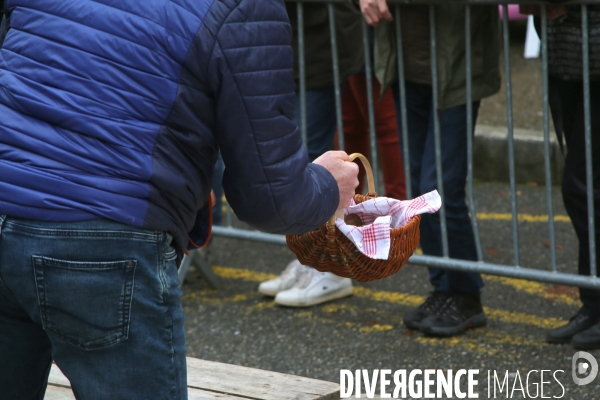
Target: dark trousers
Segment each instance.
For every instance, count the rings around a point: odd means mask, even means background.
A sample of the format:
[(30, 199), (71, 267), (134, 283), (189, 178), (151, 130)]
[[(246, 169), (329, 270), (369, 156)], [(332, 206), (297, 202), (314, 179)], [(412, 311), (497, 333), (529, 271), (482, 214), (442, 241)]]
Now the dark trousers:
[[(449, 253), (450, 258), (476, 261), (477, 257), (473, 231), (466, 202), (467, 154), (467, 135), (466, 122), (466, 106), (462, 105), (438, 112), (441, 131), (441, 147), (444, 193), (443, 202), (446, 212)], [(406, 100), (412, 194), (413, 198), (438, 188), (436, 167), (432, 95), (431, 86), (406, 82)], [(478, 295), (483, 283), (480, 274), (435, 268), (429, 268), (430, 280), (436, 291), (449, 291)], [(421, 247), (425, 255), (443, 256), (440, 217), (439, 212), (434, 214), (423, 214), (421, 221)], [(392, 85), (397, 114), (399, 134), (402, 138), (402, 129), (400, 108), (399, 89), (397, 85)], [(476, 120), (480, 102), (473, 102), (473, 127)]]
[[(331, 147), (336, 127), (335, 90), (333, 85), (329, 87), (321, 89), (310, 89), (306, 91), (307, 149), (311, 161), (315, 159), (332, 148)], [(300, 92), (296, 93), (296, 107), (295, 120), (300, 130), (302, 130)]]
[[(580, 275), (590, 275), (590, 259), (587, 199), (584, 113), (583, 86), (582, 82), (571, 82), (551, 77), (549, 81), (551, 111), (559, 139), (563, 134), (567, 148), (562, 185), (562, 193), (566, 211), (570, 217), (579, 241), (579, 258), (578, 271)], [(600, 193), (600, 81), (590, 85), (590, 100), (592, 144), (592, 160), (594, 195), (596, 250), (596, 257), (598, 269), (600, 269)], [(585, 308), (594, 313), (600, 314), (600, 290), (580, 288), (580, 297)]]

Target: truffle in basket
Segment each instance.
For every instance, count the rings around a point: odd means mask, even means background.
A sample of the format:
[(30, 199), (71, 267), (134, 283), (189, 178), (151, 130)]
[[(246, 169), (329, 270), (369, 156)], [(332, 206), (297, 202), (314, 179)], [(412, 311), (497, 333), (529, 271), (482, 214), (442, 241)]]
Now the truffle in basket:
[(344, 217), (344, 222), (349, 225), (359, 226), (363, 226), (364, 224), (358, 214), (349, 214)]

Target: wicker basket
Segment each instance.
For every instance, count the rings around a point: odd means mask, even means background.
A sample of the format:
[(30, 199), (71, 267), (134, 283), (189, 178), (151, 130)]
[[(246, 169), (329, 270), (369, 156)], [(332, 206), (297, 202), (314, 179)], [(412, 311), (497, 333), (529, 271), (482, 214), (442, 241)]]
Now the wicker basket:
[[(420, 235), (419, 225), (420, 221), (420, 215), (415, 216), (404, 226), (392, 229), (390, 233), (390, 252), (387, 260), (372, 259), (361, 253), (358, 249), (335, 225), (335, 214), (328, 222), (316, 230), (300, 235), (289, 235), (285, 237), (289, 247), (296, 255), (302, 264), (311, 266), (322, 272), (331, 272), (339, 276), (352, 278), (360, 282), (367, 282), (388, 277), (396, 273), (404, 266), (419, 244)], [(357, 204), (376, 197), (372, 169), (367, 159), (361, 154), (355, 153), (350, 156), (352, 160), (359, 158), (362, 162), (366, 170), (369, 190), (367, 195), (355, 195), (354, 200)]]

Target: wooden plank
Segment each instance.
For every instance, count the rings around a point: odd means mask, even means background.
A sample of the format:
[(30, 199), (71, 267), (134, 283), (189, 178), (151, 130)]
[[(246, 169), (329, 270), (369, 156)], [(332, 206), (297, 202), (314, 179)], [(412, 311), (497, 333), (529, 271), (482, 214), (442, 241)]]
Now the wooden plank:
[(189, 387), (188, 388), (188, 400), (248, 400), (248, 397), (242, 397), (234, 396), (229, 394), (225, 394), (206, 391)]
[(53, 364), (51, 368), (51, 369), (48, 380), (49, 385), (52, 385), (66, 387), (70, 388), (70, 384), (69, 380), (65, 377), (61, 370), (55, 365), (57, 364)]
[(44, 400), (75, 400), (75, 396), (70, 388), (60, 386), (48, 385), (45, 395)]
[[(70, 382), (55, 364), (53, 363), (49, 377), (49, 384), (46, 393), (45, 400), (74, 400), (75, 398), (70, 387)], [(193, 388), (188, 388), (188, 396), (189, 400), (246, 400), (247, 398), (240, 397), (226, 394), (211, 392)]]
[(189, 358), (187, 363), (188, 371), (188, 386), (209, 391), (216, 391), (261, 400), (339, 400), (339, 384), (313, 379), (291, 375), (233, 365)]
[[(188, 375), (188, 393), (190, 400), (236, 400), (247, 399), (270, 400), (339, 400), (339, 384), (313, 379), (263, 370), (197, 359), (188, 357), (187, 361)], [(66, 391), (71, 394), (70, 383), (57, 366), (53, 364), (50, 372), (48, 389), (57, 395), (63, 395)], [(62, 397), (47, 397), (47, 400), (62, 400)], [(68, 400), (74, 399), (72, 395), (63, 399)]]
[[(231, 395), (211, 392), (210, 392), (192, 388), (188, 388), (188, 400), (247, 400), (249, 399)], [(44, 399), (47, 400), (75, 400), (75, 396), (70, 388), (60, 386), (48, 385)]]

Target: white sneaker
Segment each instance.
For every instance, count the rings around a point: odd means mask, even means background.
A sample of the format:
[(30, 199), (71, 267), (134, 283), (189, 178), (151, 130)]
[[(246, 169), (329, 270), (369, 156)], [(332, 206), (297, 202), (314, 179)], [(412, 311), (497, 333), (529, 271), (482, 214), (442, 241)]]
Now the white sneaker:
[(275, 298), (276, 303), (282, 305), (296, 307), (311, 306), (332, 300), (337, 299), (351, 295), (353, 292), (352, 282), (350, 278), (343, 278), (328, 272), (320, 272), (310, 267), (300, 278), (292, 288), (278, 293)]
[(301, 264), (297, 259), (288, 264), (282, 273), (276, 278), (260, 283), (258, 290), (261, 293), (268, 296), (275, 296), (280, 292), (291, 288), (298, 280), (303, 273), (309, 268)]

